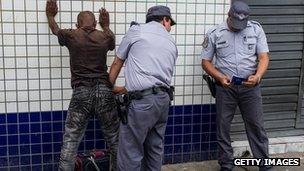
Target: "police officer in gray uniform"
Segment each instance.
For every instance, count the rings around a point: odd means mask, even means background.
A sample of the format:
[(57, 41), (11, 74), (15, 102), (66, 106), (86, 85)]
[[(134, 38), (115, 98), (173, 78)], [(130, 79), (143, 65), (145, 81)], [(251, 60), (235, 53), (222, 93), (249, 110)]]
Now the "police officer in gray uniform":
[[(136, 25), (132, 26), (124, 37), (117, 51), (117, 55), (113, 62), (110, 71), (110, 82), (114, 83), (125, 61), (125, 75), (127, 95), (131, 101), (128, 107), (128, 123), (120, 125), (119, 145), (117, 158), (118, 166), (118, 170), (123, 171), (138, 171), (142, 170), (153, 171), (160, 171), (162, 163), (164, 137), (170, 103), (170, 99), (168, 93), (173, 73), (173, 69), (178, 55), (177, 48), (174, 39), (169, 33), (171, 26), (175, 24), (174, 20), (171, 17), (170, 9), (165, 6), (154, 6), (148, 9), (146, 17), (146, 24)], [(114, 92), (124, 92), (123, 88), (115, 87)]]
[[(210, 29), (207, 33), (203, 43), (203, 48), (201, 56), (203, 69), (209, 74), (217, 80), (216, 90), (217, 137), (218, 141), (219, 158), (218, 160), (222, 170), (233, 170), (233, 150), (231, 146), (230, 133), (230, 127), (237, 105), (240, 109), (245, 125), (247, 135), (251, 149), (255, 158), (268, 158), (268, 139), (264, 127), (262, 107), (262, 100), (259, 83), (267, 69), (269, 61), (268, 53), (269, 51), (265, 34), (260, 24), (255, 21), (248, 21), (249, 13), (249, 9), (248, 5), (241, 1), (235, 1), (231, 6), (228, 15), (227, 21)], [(268, 170), (270, 169), (260, 165), (260, 170)], [(214, 57), (214, 64), (212, 61)]]

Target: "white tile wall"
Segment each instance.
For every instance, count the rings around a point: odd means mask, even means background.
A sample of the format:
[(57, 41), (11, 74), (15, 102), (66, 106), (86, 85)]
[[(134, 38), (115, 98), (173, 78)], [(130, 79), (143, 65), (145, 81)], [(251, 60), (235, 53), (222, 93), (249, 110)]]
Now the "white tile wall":
[[(28, 60), (28, 66), (29, 68), (33, 67), (34, 68), (38, 67), (38, 59), (39, 61), (38, 57), (30, 57), (26, 60)], [(37, 72), (38, 74), (38, 69)]]
[(71, 1), (72, 5), (73, 12), (74, 11), (82, 11), (82, 2), (80, 1)]
[[(29, 103), (27, 102), (18, 102), (18, 112), (28, 112), (29, 110)], [(17, 111), (12, 111), (15, 112)]]
[(15, 68), (15, 59), (13, 58), (5, 58), (4, 61), (4, 67), (8, 69), (9, 68)]
[(51, 109), (51, 101), (41, 101), (40, 103), (41, 107), (41, 111), (50, 111)]
[(17, 71), (17, 79), (27, 79), (28, 77), (27, 69), (19, 69), (15, 70)]
[(27, 54), (27, 47), (23, 46), (24, 47), (19, 47), (19, 45), (17, 49), (16, 47), (16, 56), (18, 57), (22, 56), (26, 56)]
[(25, 42), (26, 38), (25, 35), (15, 35), (15, 45), (24, 45), (22, 46), (26, 45), (26, 40)]
[(14, 0), (14, 9), (17, 10), (24, 10), (25, 8), (25, 6), (24, 1), (20, 0)]
[[(68, 78), (66, 79), (62, 79), (62, 88), (67, 89), (71, 88), (70, 81), (69, 77), (70, 78), (70, 76), (65, 78)], [(64, 97), (66, 97), (65, 95)]]
[[(64, 7), (64, 11), (70, 11), (71, 9), (71, 4), (72, 6), (71, 1), (60, 1), (59, 6)], [(42, 4), (42, 6), (45, 6), (45, 4)], [(75, 10), (74, 8), (73, 10)]]
[(14, 13), (14, 22), (15, 20), (16, 24), (18, 23), (19, 24), (21, 22), (25, 23), (26, 19), (25, 21), (26, 15), (25, 16), (24, 12), (21, 12), (17, 11), (15, 12)]
[(72, 15), (71, 12), (63, 12), (61, 13), (60, 14), (60, 22), (69, 22), (70, 23)]
[(12, 10), (13, 9), (12, 2), (10, 1), (4, 1), (0, 4), (2, 4), (2, 10)]
[(38, 81), (40, 82), (40, 89), (44, 90), (48, 89), (49, 91), (50, 87), (51, 83), (50, 84), (50, 79), (48, 79), (44, 80), (46, 79)]
[(18, 91), (18, 101), (28, 101), (28, 97), (29, 95), (27, 91)]
[(6, 102), (6, 105), (7, 113), (12, 113), (17, 111), (17, 103), (15, 102)]
[(41, 57), (48, 57), (50, 55), (49, 51), (50, 53), (50, 48), (47, 46), (39, 46), (39, 51), (40, 61), (43, 60)]
[(16, 92), (16, 82), (14, 81), (7, 81), (5, 82), (6, 90), (15, 90)]
[[(49, 28), (47, 24), (39, 23), (38, 26), (38, 30), (39, 34), (48, 34), (49, 32)], [(44, 22), (44, 21), (39, 19), (39, 22)], [(40, 15), (44, 16), (43, 19), (45, 19), (45, 16), (42, 14)]]
[[(56, 36), (52, 35), (48, 26), (45, 14), (45, 1), (37, 0), (6, 0), (1, 2), (2, 7), (0, 29), (0, 57), (0, 113), (7, 112), (13, 112), (61, 110), (67, 110), (72, 91), (70, 85), (69, 53), (66, 47), (60, 47)], [(129, 23), (134, 20), (140, 23), (145, 23), (145, 14), (148, 8), (154, 5), (159, 4), (170, 6), (173, 17), (179, 24), (173, 27), (171, 33), (177, 43), (179, 52), (179, 57), (177, 61), (172, 82), (176, 87), (174, 105), (211, 103), (215, 101), (210, 96), (209, 89), (201, 84), (206, 85), (201, 76), (203, 72), (200, 65), (200, 60), (201, 44), (204, 38), (204, 34), (208, 29), (224, 20), (229, 8), (229, 0), (203, 0), (199, 1), (191, 0), (161, 0), (156, 2), (151, 0), (136, 2), (138, 1), (105, 1), (61, 0), (59, 3), (59, 14), (55, 17), (60, 27), (65, 28), (75, 28), (75, 25), (78, 13), (83, 10), (93, 10), (97, 20), (99, 15), (98, 10), (103, 6), (109, 11), (110, 15), (111, 27), (116, 34), (116, 48), (129, 27)], [(117, 81), (117, 85), (124, 85), (124, 68), (123, 68)], [(115, 52), (109, 52), (107, 64), (110, 65), (114, 58)]]
[(4, 92), (0, 92), (0, 104), (5, 101), (5, 93)]
[(52, 104), (52, 110), (56, 110), (55, 111), (59, 110), (63, 110), (63, 107), (61, 99), (60, 101), (52, 101), (51, 106)]
[(50, 101), (51, 99), (51, 91), (49, 90), (44, 90), (40, 91), (41, 95), (40, 93), (41, 97), (41, 100), (45, 101), (46, 100)]
[(30, 100), (29, 105), (29, 111), (32, 112), (40, 111), (41, 110), (40, 106), (40, 102), (39, 101), (31, 102)]
[(14, 69), (5, 69), (5, 73), (4, 71), (5, 75), (5, 78), (8, 80), (16, 79), (16, 70)]
[(16, 91), (6, 91), (6, 101), (9, 102), (16, 102), (17, 98), (16, 100)]
[(49, 43), (49, 36), (47, 35), (39, 35), (38, 42), (39, 40), (39, 45), (48, 45)]
[(28, 82), (29, 86), (29, 90), (35, 90), (39, 89), (39, 80), (29, 80)]
[(38, 79), (39, 77), (39, 73), (38, 69), (28, 69), (28, 78), (31, 79)]
[(61, 90), (52, 90), (52, 100), (61, 100), (62, 99)]
[(33, 57), (36, 56), (38, 56), (38, 47), (36, 46), (27, 46), (27, 54), (25, 55), (29, 55)]
[(18, 81), (17, 79), (17, 89), (18, 91), (27, 90), (28, 88), (28, 80), (23, 80), (19, 79)]
[(61, 89), (61, 79), (54, 79), (51, 81), (51, 85), (53, 89)]
[(39, 95), (39, 91), (30, 91), (29, 94), (29, 100), (32, 101), (36, 101), (40, 100)]

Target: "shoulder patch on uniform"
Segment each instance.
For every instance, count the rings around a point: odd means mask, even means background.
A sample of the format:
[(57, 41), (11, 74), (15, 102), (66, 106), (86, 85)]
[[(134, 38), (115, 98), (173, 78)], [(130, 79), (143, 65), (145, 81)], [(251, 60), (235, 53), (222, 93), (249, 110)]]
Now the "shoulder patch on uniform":
[(207, 48), (208, 46), (209, 41), (209, 37), (207, 35), (204, 39), (203, 43), (202, 44), (203, 48)]

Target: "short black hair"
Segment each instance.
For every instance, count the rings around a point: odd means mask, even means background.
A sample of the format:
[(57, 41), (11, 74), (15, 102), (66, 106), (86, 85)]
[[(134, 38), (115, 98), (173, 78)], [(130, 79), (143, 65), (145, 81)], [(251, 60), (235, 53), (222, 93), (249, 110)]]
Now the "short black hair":
[(169, 16), (168, 16), (154, 16), (150, 17), (146, 19), (146, 23), (148, 23), (152, 21), (161, 22), (163, 19), (165, 17), (166, 21), (169, 21), (170, 19), (170, 17)]

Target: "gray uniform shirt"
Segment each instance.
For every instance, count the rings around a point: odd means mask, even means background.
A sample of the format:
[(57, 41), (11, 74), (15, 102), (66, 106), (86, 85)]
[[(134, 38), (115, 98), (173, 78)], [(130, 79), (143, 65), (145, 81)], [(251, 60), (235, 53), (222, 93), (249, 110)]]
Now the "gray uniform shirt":
[(153, 87), (154, 86), (165, 86), (169, 88), (173, 74), (173, 70), (178, 54), (176, 45), (174, 39), (160, 23), (152, 21), (148, 23), (140, 25), (133, 25), (124, 37), (117, 51), (117, 57), (123, 60), (126, 60), (125, 73), (126, 84), (125, 86), (128, 91), (141, 90)]
[(258, 22), (254, 21), (248, 21), (247, 27), (243, 30), (239, 32), (234, 32), (230, 31), (226, 22), (223, 23), (208, 30), (206, 37), (203, 44), (203, 49), (201, 55), (201, 59), (212, 60), (215, 55), (215, 67), (222, 73), (230, 77), (235, 76), (243, 78), (247, 78), (251, 75), (255, 74), (257, 68), (258, 60), (257, 62), (258, 54), (269, 51), (265, 34), (261, 26)]

